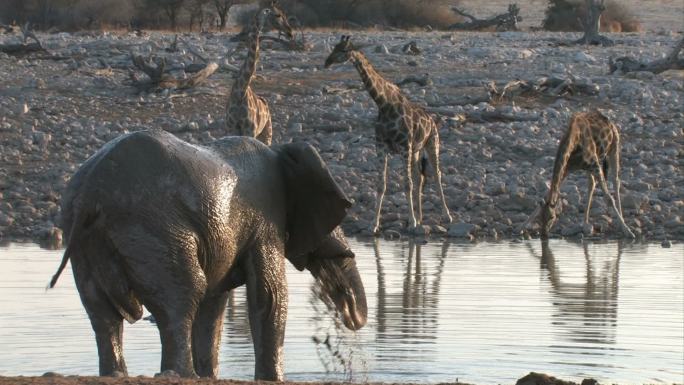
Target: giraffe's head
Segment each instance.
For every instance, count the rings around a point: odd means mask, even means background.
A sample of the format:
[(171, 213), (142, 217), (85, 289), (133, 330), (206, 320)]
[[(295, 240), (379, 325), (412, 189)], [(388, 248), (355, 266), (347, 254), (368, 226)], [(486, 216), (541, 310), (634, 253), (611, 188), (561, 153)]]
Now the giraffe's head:
[(270, 28), (274, 29), (286, 35), (290, 39), (294, 38), (293, 32), (286, 15), (278, 6), (277, 1), (272, 1), (270, 5), (260, 10), (257, 16), (260, 28), (263, 30)]
[(325, 67), (327, 68), (334, 64), (347, 62), (351, 57), (351, 53), (356, 49), (350, 41), (350, 35), (342, 35), (340, 41), (333, 49), (331, 53), (328, 57), (325, 62)]
[(542, 239), (548, 239), (548, 235), (551, 229), (556, 222), (558, 217), (557, 216), (558, 209), (556, 205), (549, 202), (545, 199), (542, 199), (533, 213), (529, 217), (527, 221), (522, 225), (522, 230), (527, 232), (531, 231), (535, 232), (538, 231)]

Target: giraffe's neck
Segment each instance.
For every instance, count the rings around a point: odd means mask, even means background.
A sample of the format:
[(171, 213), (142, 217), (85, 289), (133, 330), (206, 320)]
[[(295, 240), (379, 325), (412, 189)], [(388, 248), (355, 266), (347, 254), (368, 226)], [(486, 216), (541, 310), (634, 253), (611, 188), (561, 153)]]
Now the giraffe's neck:
[(546, 204), (555, 207), (560, 199), (560, 186), (567, 173), (568, 162), (574, 146), (571, 139), (571, 135), (566, 135), (560, 142), (555, 161), (554, 162), (554, 166), (552, 178), (546, 200)]
[(546, 202), (548, 206), (555, 207), (560, 199), (560, 185), (562, 181), (562, 174), (558, 173), (554, 173), (550, 187), (546, 198)]
[(245, 94), (250, 85), (256, 70), (256, 66), (259, 56), (259, 41), (262, 28), (259, 20), (257, 16), (250, 27), (248, 36), (249, 40), (249, 46), (247, 55), (236, 80), (236, 86), (233, 88), (234, 92)]
[(371, 97), (380, 108), (386, 105), (390, 99), (389, 94), (396, 91), (393, 89), (394, 85), (383, 78), (374, 68), (362, 53), (358, 51), (353, 51), (351, 60), (359, 73), (366, 89), (369, 93)]

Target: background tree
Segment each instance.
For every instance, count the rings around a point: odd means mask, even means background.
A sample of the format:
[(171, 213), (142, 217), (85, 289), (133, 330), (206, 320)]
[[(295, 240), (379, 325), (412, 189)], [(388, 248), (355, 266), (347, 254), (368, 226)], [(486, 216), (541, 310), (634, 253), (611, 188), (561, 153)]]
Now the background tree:
[(186, 9), (188, 14), (188, 21), (189, 29), (192, 31), (194, 27), (195, 23), (197, 23), (200, 31), (202, 31), (204, 24), (209, 12), (208, 8), (211, 0), (187, 0), (185, 4)]
[(145, 6), (150, 10), (161, 9), (170, 22), (170, 27), (173, 31), (177, 29), (178, 22), (178, 18), (182, 7), (186, 0), (145, 0)]
[(237, 0), (213, 0), (213, 3), (219, 18), (219, 30), (223, 31), (226, 25), (228, 13), (231, 6), (237, 3)]

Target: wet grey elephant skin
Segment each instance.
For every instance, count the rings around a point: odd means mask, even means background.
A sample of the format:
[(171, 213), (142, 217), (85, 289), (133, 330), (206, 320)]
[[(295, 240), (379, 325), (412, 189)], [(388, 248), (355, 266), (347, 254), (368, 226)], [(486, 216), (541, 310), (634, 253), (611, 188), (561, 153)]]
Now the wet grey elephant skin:
[(353, 256), (338, 226), (350, 204), (316, 151), (310, 145), (288, 144), (270, 148), (250, 137), (229, 137), (218, 140), (205, 147), (189, 144), (166, 132), (154, 130), (126, 134), (108, 143), (84, 163), (69, 182), (63, 196), (61, 224), (67, 244), (62, 263), (49, 286), (54, 286), (67, 261), (71, 260), (76, 286), (95, 333), (98, 350), (100, 375), (127, 375), (122, 349), (123, 318), (132, 323), (141, 318), (143, 304), (156, 318), (162, 345), (161, 371), (187, 377), (216, 377), (222, 319), (229, 291), (245, 283), (248, 300), (248, 311), (255, 352), (255, 379), (283, 380), (283, 346), (288, 297), (285, 269), (286, 258), (300, 270), (308, 269), (321, 283), (327, 303), (335, 305), (347, 327), (355, 330), (365, 325), (367, 310), (364, 290)]

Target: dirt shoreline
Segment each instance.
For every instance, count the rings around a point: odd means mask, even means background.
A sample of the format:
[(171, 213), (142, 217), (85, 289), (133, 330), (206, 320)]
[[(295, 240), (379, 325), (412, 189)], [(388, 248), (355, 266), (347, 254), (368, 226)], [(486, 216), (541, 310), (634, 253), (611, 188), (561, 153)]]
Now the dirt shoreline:
[[(39, 377), (28, 377), (20, 376), (6, 377), (0, 376), (0, 385), (255, 385), (272, 383), (267, 381), (245, 381), (225, 379), (183, 379), (175, 377), (147, 377), (143, 376), (114, 378), (106, 377), (76, 376), (63, 376), (59, 374), (49, 372)], [(547, 374), (531, 372), (517, 380), (516, 385), (599, 385), (597, 381), (592, 379), (586, 379), (576, 382), (559, 379)], [(324, 381), (298, 382), (286, 381), (279, 383), (285, 385), (324, 385), (343, 384), (339, 382)], [(372, 385), (423, 385), (420, 383), (397, 383), (371, 382), (363, 384)], [(463, 382), (447, 382), (439, 385), (477, 385)]]

